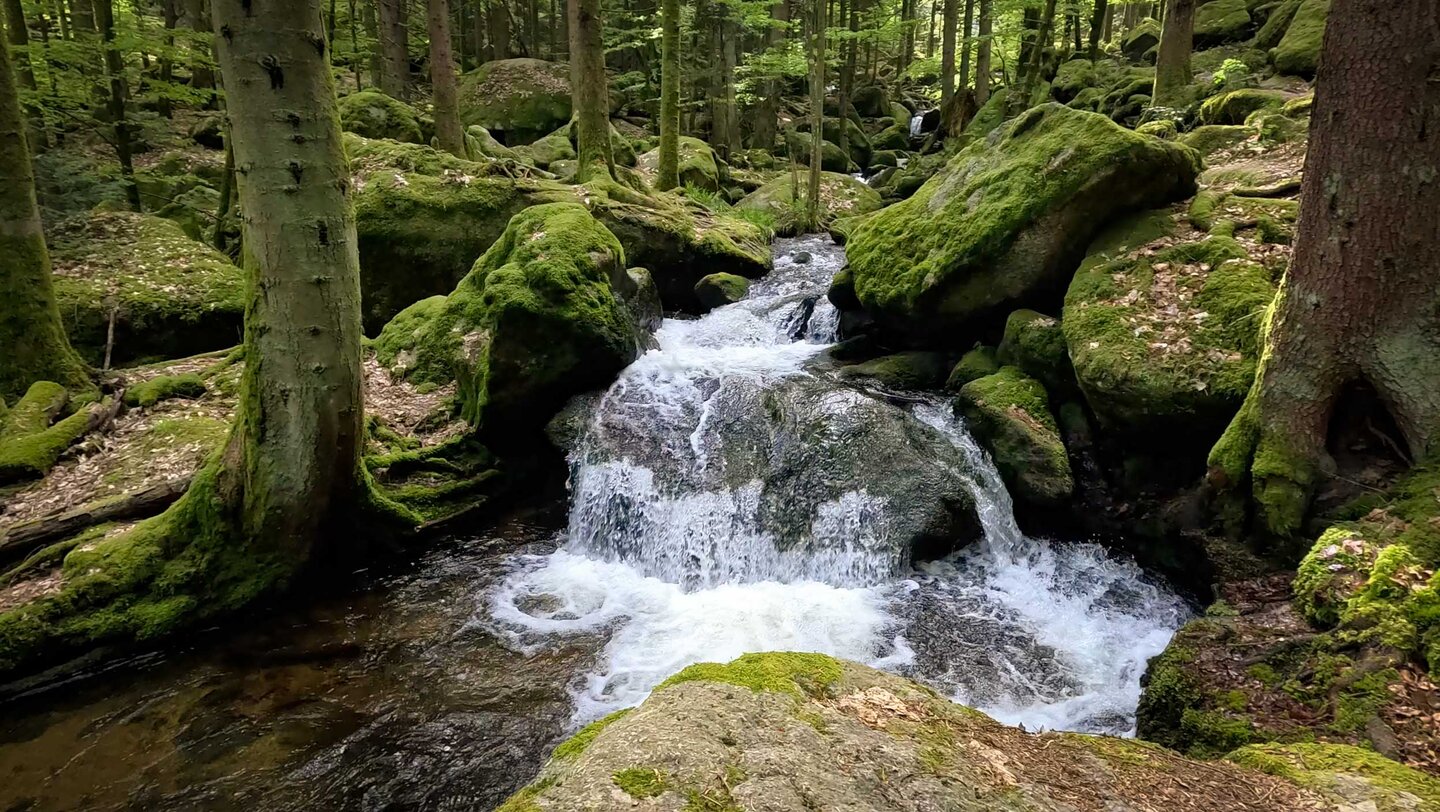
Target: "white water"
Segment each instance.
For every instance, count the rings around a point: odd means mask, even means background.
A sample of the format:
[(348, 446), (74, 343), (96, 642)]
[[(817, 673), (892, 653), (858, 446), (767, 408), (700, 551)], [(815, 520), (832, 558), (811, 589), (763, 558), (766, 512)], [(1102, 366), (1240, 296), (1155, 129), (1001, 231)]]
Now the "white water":
[(909, 135), (912, 140), (920, 138), (924, 117), (924, 112), (913, 115), (909, 123)]
[[(516, 557), (513, 571), (488, 598), (488, 623), (526, 651), (579, 635), (605, 639), (596, 667), (575, 690), (578, 722), (640, 702), (658, 682), (692, 662), (730, 660), (748, 651), (813, 650), (905, 673), (1008, 722), (1044, 728), (1129, 733), (1146, 659), (1160, 652), (1187, 613), (1179, 598), (1148, 581), (1133, 563), (1109, 557), (1099, 546), (1028, 539), (1017, 528), (1009, 497), (985, 454), (943, 404), (919, 403), (910, 409), (919, 431), (937, 432), (952, 445), (985, 538), (946, 560), (911, 567), (905, 550), (891, 540), (894, 505), (863, 487), (818, 498), (805, 527), (776, 527), (762, 476), (737, 483), (728, 460), (753, 441), (754, 421), (766, 421), (763, 395), (801, 377), (829, 380), (821, 354), (835, 334), (837, 315), (822, 293), (844, 256), (826, 240), (806, 238), (777, 244), (777, 271), (754, 285), (747, 299), (697, 320), (667, 320), (657, 336), (659, 346), (628, 368), (596, 405), (588, 430), (572, 453), (571, 514), (567, 539), (553, 555)], [(866, 394), (828, 382), (815, 409), (836, 416), (868, 405)], [(788, 257), (801, 249), (814, 255), (811, 263), (793, 264)], [(844, 442), (845, 438), (809, 437), (806, 442)]]

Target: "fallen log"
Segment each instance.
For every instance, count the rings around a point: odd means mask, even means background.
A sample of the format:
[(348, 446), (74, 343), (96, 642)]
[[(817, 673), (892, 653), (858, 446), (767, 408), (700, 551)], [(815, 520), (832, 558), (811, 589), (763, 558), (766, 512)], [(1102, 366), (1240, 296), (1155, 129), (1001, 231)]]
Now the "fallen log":
[(186, 477), (157, 484), (134, 493), (108, 501), (94, 503), (14, 525), (0, 537), (0, 565), (21, 558), (51, 543), (74, 535), (97, 525), (111, 521), (147, 518), (157, 514), (174, 502), (186, 491), (192, 477)]

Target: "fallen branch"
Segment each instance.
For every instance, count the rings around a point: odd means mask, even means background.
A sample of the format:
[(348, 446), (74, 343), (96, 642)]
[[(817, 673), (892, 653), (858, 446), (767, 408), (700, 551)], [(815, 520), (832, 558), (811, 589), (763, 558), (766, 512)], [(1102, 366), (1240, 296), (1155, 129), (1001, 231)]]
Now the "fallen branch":
[(161, 512), (180, 497), (190, 485), (191, 476), (158, 484), (124, 497), (53, 514), (12, 526), (0, 539), (0, 563), (20, 558), (47, 544), (77, 534), (97, 525), (112, 521), (147, 518)]
[(1264, 198), (1277, 198), (1288, 197), (1299, 193), (1301, 189), (1301, 180), (1297, 178), (1290, 178), (1266, 186), (1237, 188), (1233, 190), (1233, 194), (1241, 197)]

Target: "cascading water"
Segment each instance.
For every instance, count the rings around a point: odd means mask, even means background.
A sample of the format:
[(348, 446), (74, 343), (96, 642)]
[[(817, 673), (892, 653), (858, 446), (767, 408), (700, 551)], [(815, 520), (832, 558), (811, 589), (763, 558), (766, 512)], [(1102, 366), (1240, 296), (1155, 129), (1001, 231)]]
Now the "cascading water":
[[(522, 650), (537, 650), (574, 634), (609, 636), (597, 664), (575, 691), (579, 721), (639, 702), (658, 682), (686, 665), (765, 650), (818, 651), (906, 673), (1006, 721), (1037, 727), (1119, 733), (1132, 729), (1140, 673), (1187, 615), (1183, 602), (1098, 546), (1029, 539), (1018, 530), (1008, 495), (993, 465), (944, 403), (902, 401), (838, 381), (825, 351), (835, 338), (838, 315), (822, 294), (844, 255), (821, 237), (778, 243), (776, 272), (754, 284), (746, 299), (696, 320), (665, 320), (657, 347), (638, 360), (598, 399), (572, 406), (571, 507), (567, 539), (552, 555), (516, 557), (511, 574), (489, 595), (486, 622)], [(958, 533), (955, 516), (974, 510), (984, 538), (944, 560), (916, 565), (909, 558), (915, 543)]]

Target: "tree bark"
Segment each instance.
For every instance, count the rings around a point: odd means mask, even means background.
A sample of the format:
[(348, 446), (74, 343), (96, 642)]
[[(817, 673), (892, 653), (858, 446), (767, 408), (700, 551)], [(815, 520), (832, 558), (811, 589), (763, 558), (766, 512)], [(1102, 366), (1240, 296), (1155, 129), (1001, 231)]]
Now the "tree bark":
[(1193, 76), (1190, 60), (1193, 48), (1193, 22), (1195, 10), (1195, 0), (1166, 0), (1166, 11), (1157, 55), (1155, 79), (1153, 94), (1153, 104), (1160, 107), (1176, 107), (1183, 106), (1185, 90), (1191, 83)]
[(123, 58), (114, 44), (115, 36), (113, 14), (113, 0), (100, 0), (95, 6), (102, 40), (104, 44), (104, 64), (109, 83), (109, 95), (108, 104), (113, 124), (113, 145), (121, 168), (122, 182), (128, 203), (134, 211), (141, 212), (143, 208), (134, 176), (130, 126), (127, 116), (127, 104), (128, 88), (125, 75)]
[(1440, 133), (1440, 86), (1434, 79), (1440, 72), (1440, 3), (1435, 0), (1343, 0), (1333, 5), (1323, 41), (1293, 260), (1270, 312), (1260, 367), (1247, 400), (1210, 456), (1211, 482), (1235, 494), (1248, 485), (1256, 523), (1278, 537), (1299, 533), (1315, 489), (1334, 468), (1325, 445), (1338, 394), (1349, 385), (1369, 384), (1393, 420), (1413, 461), (1427, 457), (1440, 445), (1440, 263)]
[[(168, 53), (173, 50), (175, 41), (173, 33), (178, 24), (179, 16), (178, 0), (160, 0), (163, 27), (165, 31), (164, 38), (166, 53), (159, 58), (159, 77), (162, 82), (168, 84), (173, 82), (173, 62)], [(160, 113), (166, 118), (170, 118), (172, 114), (171, 106), (167, 98), (162, 95), (157, 105)]]
[[(29, 33), (21, 0), (4, 0), (8, 37), (12, 52), (14, 76), (18, 86), (27, 90), (34, 91), (37, 87), (35, 76), (31, 66), (28, 53)], [(19, 49), (26, 49), (22, 53)]]
[(941, 107), (944, 108), (950, 101), (954, 93), (956, 64), (955, 66), (958, 5), (959, 0), (943, 0), (941, 63), (940, 73), (941, 81)]
[(962, 91), (970, 86), (971, 56), (972, 41), (971, 32), (974, 21), (975, 0), (965, 0), (964, 14), (962, 20), (962, 26), (957, 43), (960, 50), (960, 55), (958, 73), (959, 87)]
[(1012, 114), (1028, 108), (1038, 86), (1045, 49), (1051, 43), (1057, 0), (1046, 0), (1046, 4), (1037, 22), (1022, 75), (1023, 79), (1017, 92), (1006, 98)]
[(1088, 36), (1089, 57), (1093, 64), (1098, 58), (1099, 46), (1102, 33), (1108, 19), (1108, 0), (1095, 0)]
[(403, 100), (408, 98), (409, 82), (409, 62), (406, 31), (405, 0), (377, 0), (379, 16), (379, 36), (382, 68), (380, 78), (380, 89), (394, 98)]
[(97, 32), (94, 8), (94, 0), (71, 0), (71, 33), (77, 40)]
[(487, 12), (489, 24), (490, 58), (494, 60), (508, 59), (512, 57), (511, 42), (510, 15), (506, 0), (493, 0)]
[(608, 88), (600, 11), (600, 0), (569, 0), (570, 55), (576, 149), (578, 154), (576, 182), (583, 183), (600, 176), (614, 177), (613, 157), (610, 149)]
[(811, 109), (811, 150), (806, 203), (808, 229), (819, 228), (821, 205), (820, 196), (823, 155), (823, 136), (826, 30), (826, 0), (812, 0), (811, 51), (811, 71), (809, 92)]
[[(209, 0), (188, 0), (188, 10), (189, 23), (192, 29), (197, 32), (202, 32), (208, 35), (210, 30)], [(198, 89), (213, 90), (215, 86), (215, 76), (209, 61), (201, 58), (191, 64), (191, 85)], [(210, 104), (214, 104), (214, 97), (212, 93)]]
[(678, 149), (680, 122), (679, 100), (681, 83), (679, 58), (680, 18), (680, 0), (662, 0), (662, 59), (659, 154), (657, 188), (662, 191), (678, 188)]
[(32, 382), (49, 379), (70, 389), (90, 389), (88, 370), (69, 344), (60, 318), (52, 288), (50, 262), (42, 230), (26, 133), (27, 125), (20, 106), (8, 44), (0, 38), (0, 299), (6, 303), (0, 310), (0, 362), (0, 398), (12, 400), (22, 395)]
[(430, 53), (429, 61), (433, 95), (436, 136), (440, 148), (458, 157), (466, 157), (465, 141), (458, 108), (458, 89), (451, 43), (448, 0), (427, 0)]
[(991, 57), (992, 49), (991, 37), (992, 25), (992, 0), (979, 0), (979, 14), (977, 34), (978, 41), (977, 46), (975, 89), (976, 104), (983, 106), (989, 98), (990, 90)]
[(713, 21), (719, 60), (715, 86), (717, 91), (712, 105), (712, 144), (723, 158), (728, 160), (732, 153), (740, 148), (740, 130), (736, 97), (734, 74), (738, 61), (736, 49), (739, 34), (738, 27), (732, 23), (733, 11), (728, 4), (717, 4)]
[[(773, 78), (767, 78), (763, 86), (763, 94), (756, 107), (755, 120), (751, 131), (753, 147), (768, 150), (773, 150), (778, 133), (778, 118), (781, 87), (781, 83)], [(772, 23), (768, 28), (765, 35), (766, 50), (773, 50), (782, 40), (782, 28), (774, 23), (781, 22), (789, 23), (789, 8), (787, 0), (781, 0), (769, 6)]]

